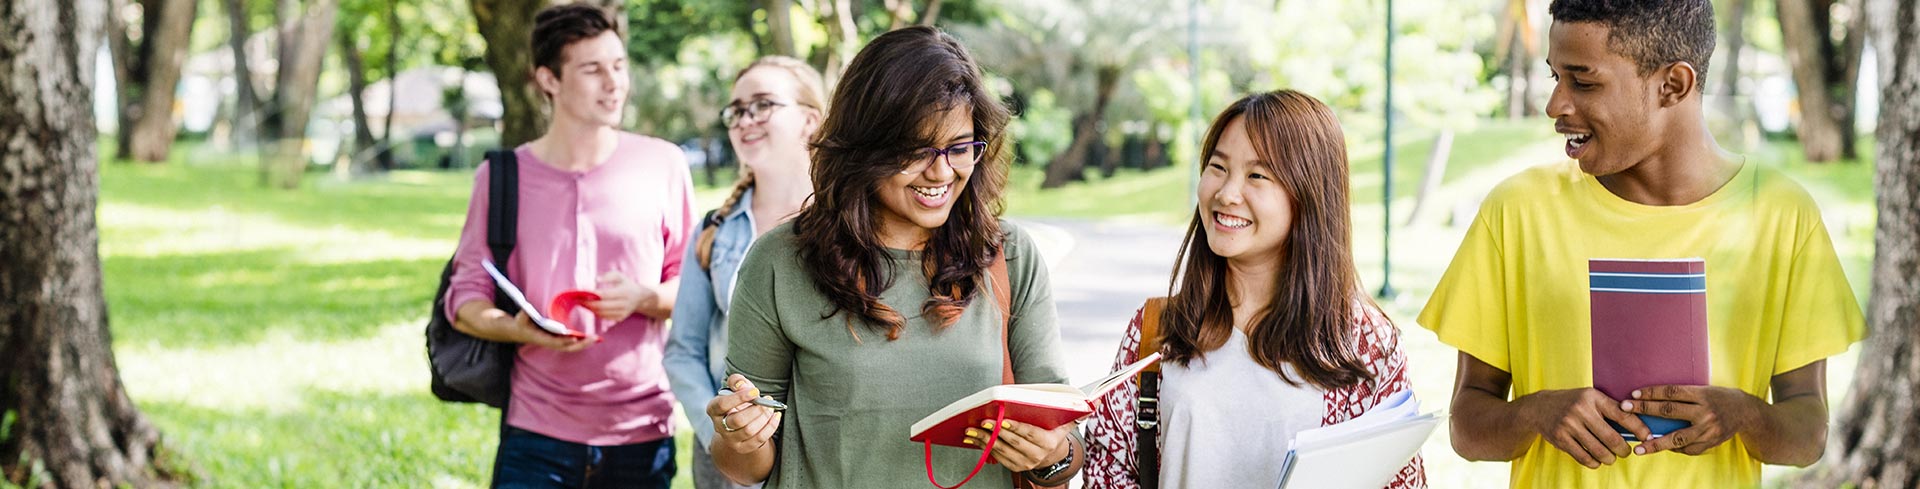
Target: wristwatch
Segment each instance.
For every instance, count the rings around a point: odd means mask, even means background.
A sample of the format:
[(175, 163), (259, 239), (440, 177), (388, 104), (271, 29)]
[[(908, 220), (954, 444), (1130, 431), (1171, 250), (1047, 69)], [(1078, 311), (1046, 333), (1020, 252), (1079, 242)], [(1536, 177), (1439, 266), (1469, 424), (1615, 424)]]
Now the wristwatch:
[(1045, 481), (1052, 480), (1072, 466), (1073, 458), (1071, 452), (1067, 457), (1056, 463), (1048, 466), (1038, 467), (1028, 471), (1030, 479)]

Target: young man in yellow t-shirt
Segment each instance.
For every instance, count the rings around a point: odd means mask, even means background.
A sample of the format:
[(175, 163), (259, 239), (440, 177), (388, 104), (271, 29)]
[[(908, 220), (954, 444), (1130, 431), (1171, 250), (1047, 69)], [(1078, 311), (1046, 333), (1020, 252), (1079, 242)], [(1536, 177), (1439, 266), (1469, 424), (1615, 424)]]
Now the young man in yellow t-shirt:
[[(1753, 487), (1759, 484), (1760, 463), (1808, 466), (1822, 456), (1826, 431), (1824, 361), (1863, 336), (1861, 315), (1815, 204), (1802, 188), (1780, 174), (1720, 149), (1705, 128), (1701, 90), (1715, 39), (1711, 0), (1648, 1), (1554, 0), (1548, 62), (1557, 84), (1547, 107), (1573, 161), (1528, 169), (1502, 183), (1489, 195), (1418, 322), (1460, 351), (1451, 430), (1454, 449), (1469, 460), (1511, 460), (1513, 487)], [(1622, 403), (1593, 388), (1587, 260), (1594, 258), (1666, 259), (1693, 257), (1706, 260), (1710, 386), (1649, 386)], [(1632, 445), (1607, 424), (1612, 420), (1645, 441), (1649, 430), (1634, 414), (1649, 414), (1691, 422), (1691, 426), (1641, 444)]]

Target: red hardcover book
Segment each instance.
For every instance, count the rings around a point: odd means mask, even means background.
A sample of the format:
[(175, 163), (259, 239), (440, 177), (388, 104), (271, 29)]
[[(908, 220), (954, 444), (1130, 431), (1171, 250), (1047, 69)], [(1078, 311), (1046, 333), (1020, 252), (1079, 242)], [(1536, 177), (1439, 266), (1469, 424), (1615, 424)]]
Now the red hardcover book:
[(1079, 388), (1061, 384), (1021, 384), (992, 386), (956, 401), (914, 423), (910, 428), (910, 441), (923, 443), (928, 479), (934, 486), (944, 489), (953, 489), (963, 486), (991, 461), (990, 452), (983, 451), (973, 470), (961, 481), (951, 486), (940, 484), (934, 477), (932, 445), (939, 445), (989, 450), (998, 440), (1000, 429), (997, 425), (992, 429), (984, 447), (967, 446), (962, 441), (968, 428), (978, 428), (985, 422), (1005, 419), (1051, 429), (1073, 422), (1093, 413), (1093, 401), (1105, 395), (1144, 368), (1160, 360), (1160, 354), (1154, 353), (1111, 374), (1107, 377)]
[[(1589, 259), (1593, 387), (1617, 400), (1627, 400), (1635, 389), (1657, 385), (1708, 385), (1710, 369), (1706, 304), (1705, 262), (1699, 258), (1663, 260)], [(1639, 414), (1655, 438), (1689, 425), (1684, 421)], [(1616, 429), (1630, 440), (1636, 438), (1616, 425)]]
[(910, 429), (910, 440), (954, 447), (977, 448), (963, 443), (965, 429), (971, 427), (979, 428), (984, 421), (996, 419), (1003, 405), (1006, 419), (1050, 429), (1076, 421), (1092, 413), (1094, 400), (1109, 392), (1161, 357), (1156, 353), (1090, 384), (1077, 388), (1062, 384), (1020, 384), (992, 386), (956, 401), (914, 423)]

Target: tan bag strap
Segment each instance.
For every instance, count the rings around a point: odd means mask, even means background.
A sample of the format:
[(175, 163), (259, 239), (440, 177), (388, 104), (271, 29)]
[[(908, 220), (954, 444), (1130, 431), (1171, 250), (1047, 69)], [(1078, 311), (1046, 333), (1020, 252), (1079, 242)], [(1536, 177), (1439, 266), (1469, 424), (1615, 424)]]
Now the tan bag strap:
[[(1167, 297), (1148, 298), (1143, 306), (1140, 336), (1135, 358), (1144, 358), (1149, 355), (1160, 351), (1161, 338), (1159, 334), (1160, 321), (1167, 301)], [(1145, 367), (1144, 372), (1159, 372), (1160, 367), (1157, 362)]]
[(993, 294), (1003, 319), (1000, 331), (1000, 343), (1003, 359), (1002, 384), (1016, 384), (1008, 340), (1011, 324), (1014, 315), (1011, 305), (1011, 284), (1008, 273), (1006, 254), (1003, 249), (989, 269), (992, 285)]

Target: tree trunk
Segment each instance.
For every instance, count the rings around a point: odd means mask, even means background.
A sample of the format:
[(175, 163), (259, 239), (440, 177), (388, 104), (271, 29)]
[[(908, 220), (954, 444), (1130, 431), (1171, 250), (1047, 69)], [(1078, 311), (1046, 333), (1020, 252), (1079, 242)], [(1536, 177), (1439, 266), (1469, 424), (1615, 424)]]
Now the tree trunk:
[(910, 25), (914, 22), (915, 18), (911, 2), (911, 0), (886, 0), (883, 5), (891, 20), (889, 26), (889, 30), (896, 30)]
[(1744, 28), (1748, 7), (1748, 0), (1727, 0), (1727, 12), (1725, 16), (1724, 38), (1725, 54), (1713, 69), (1721, 72), (1718, 93), (1720, 105), (1719, 110), (1727, 117), (1736, 122), (1735, 126), (1746, 117), (1737, 98), (1739, 81), (1741, 74), (1740, 62), (1746, 43)]
[(938, 19), (942, 4), (942, 0), (929, 0), (927, 7), (918, 20), (917, 24), (923, 26), (934, 26)]
[(259, 137), (258, 126), (258, 106), (260, 99), (255, 92), (249, 56), (246, 51), (246, 43), (252, 36), (251, 23), (246, 0), (226, 0), (229, 22), (229, 45), (234, 57), (234, 71), (236, 90), (233, 117), (233, 139), (238, 147), (250, 147), (257, 143)]
[(1142, 170), (1151, 170), (1170, 165), (1166, 144), (1162, 140), (1160, 136), (1163, 126), (1161, 122), (1155, 121), (1152, 125), (1147, 134), (1143, 151)]
[(547, 4), (544, 0), (470, 0), (470, 5), (486, 45), (485, 61), (495, 76), (500, 89), (504, 111), (502, 123), (501, 146), (511, 148), (537, 138), (544, 132), (547, 116), (542, 109), (545, 102), (532, 83), (531, 33), (535, 14)]
[(794, 42), (791, 12), (792, 0), (764, 0), (762, 4), (766, 12), (769, 47), (773, 54), (787, 56), (797, 56), (798, 52)]
[(827, 26), (827, 38), (820, 59), (816, 66), (823, 75), (825, 86), (832, 87), (836, 85), (852, 55), (850, 51), (859, 45), (857, 29), (850, 0), (818, 0), (824, 11), (821, 14), (821, 22)]
[(1112, 95), (1116, 89), (1122, 69), (1117, 66), (1101, 66), (1095, 69), (1096, 81), (1096, 100), (1091, 112), (1075, 116), (1073, 138), (1068, 147), (1052, 159), (1047, 168), (1042, 188), (1057, 188), (1069, 182), (1081, 180), (1090, 147), (1099, 138), (1098, 127), (1103, 120)]
[(285, 44), (280, 51), (289, 54), (281, 59), (279, 85), (274, 97), (279, 121), (276, 133), (275, 153), (270, 164), (277, 168), (272, 183), (282, 188), (296, 188), (306, 167), (304, 147), (311, 110), (317, 98), (317, 84), (333, 29), (338, 0), (313, 0), (307, 7), (291, 36), (282, 38)]
[(1821, 465), (1801, 479), (1801, 485), (1822, 487), (1905, 488), (1920, 486), (1920, 404), (1913, 393), (1920, 390), (1920, 305), (1920, 233), (1920, 9), (1910, 0), (1871, 0), (1867, 7), (1880, 67), (1881, 104), (1877, 130), (1876, 197), (1878, 216), (1875, 237), (1875, 254), (1868, 314), (1868, 334), (1850, 394), (1838, 411), (1838, 419)]
[(355, 137), (352, 151), (348, 160), (350, 170), (361, 164), (375, 147), (376, 141), (371, 130), (371, 121), (366, 112), (364, 94), (367, 87), (366, 73), (360, 50), (354, 35), (350, 32), (349, 35), (336, 36), (339, 46), (341, 59), (346, 68), (349, 82), (349, 99), (351, 103)]
[[(1526, 29), (1515, 28), (1507, 54), (1509, 79), (1508, 88), (1508, 119), (1515, 120), (1528, 116), (1528, 86), (1531, 82), (1530, 73), (1527, 67), (1533, 63), (1527, 51), (1521, 47), (1526, 43), (1524, 37)], [(1526, 22), (1523, 17), (1519, 22)]]
[(148, 162), (166, 162), (177, 128), (173, 115), (176, 88), (181, 77), (182, 65), (186, 57), (198, 2), (194, 0), (155, 0), (146, 3), (147, 9), (143, 14), (144, 28), (140, 51), (145, 65), (144, 79), (138, 80), (139, 94), (135, 101), (132, 127), (123, 129), (129, 136), (130, 156), (136, 160)]
[(129, 36), (125, 15), (127, 11), (125, 0), (107, 0), (106, 33), (115, 83), (115, 158), (125, 160), (131, 153), (131, 144), (129, 128), (132, 124), (130, 105), (136, 93), (134, 81), (138, 63), (133, 50), (135, 46)]
[(389, 84), (387, 114), (384, 119), (376, 165), (380, 171), (392, 171), (395, 167), (393, 125), (398, 96), (399, 51), (401, 43), (395, 41), (402, 38), (403, 27), (400, 22), (397, 10), (398, 1), (389, 1), (387, 11), (387, 26), (389, 30), (389, 43), (386, 58), (386, 68)]
[[(702, 150), (706, 153), (703, 167), (707, 186), (716, 188), (719, 184), (717, 176), (717, 172), (720, 165), (720, 146), (719, 141), (725, 140), (728, 136), (725, 131), (707, 131), (710, 133), (701, 138)], [(735, 173), (745, 172), (744, 167), (739, 167)]]
[(1422, 180), (1416, 192), (1416, 196), (1412, 210), (1408, 214), (1407, 219), (1402, 226), (1410, 226), (1415, 223), (1432, 194), (1438, 190), (1443, 181), (1455, 135), (1452, 129), (1442, 128), (1436, 138), (1428, 157), (1424, 170)]
[(127, 396), (114, 362), (103, 294), (95, 216), (98, 168), (92, 99), (95, 76), (93, 58), (101, 40), (107, 2), (100, 0), (68, 0), (57, 2), (10, 3), (0, 10), (0, 40), (0, 141), (9, 151), (0, 161), (0, 376), (0, 407), (11, 421), (6, 439), (0, 442), (0, 470), (11, 484), (40, 483), (50, 487), (169, 486), (172, 475), (155, 464), (161, 436)]
[(1837, 0), (1776, 0), (1783, 42), (1797, 91), (1801, 110), (1797, 132), (1807, 161), (1824, 162), (1854, 158), (1853, 138), (1854, 91), (1857, 75), (1850, 76), (1848, 66), (1857, 66), (1861, 43), (1859, 29), (1849, 29), (1839, 44), (1832, 41), (1831, 5)]

